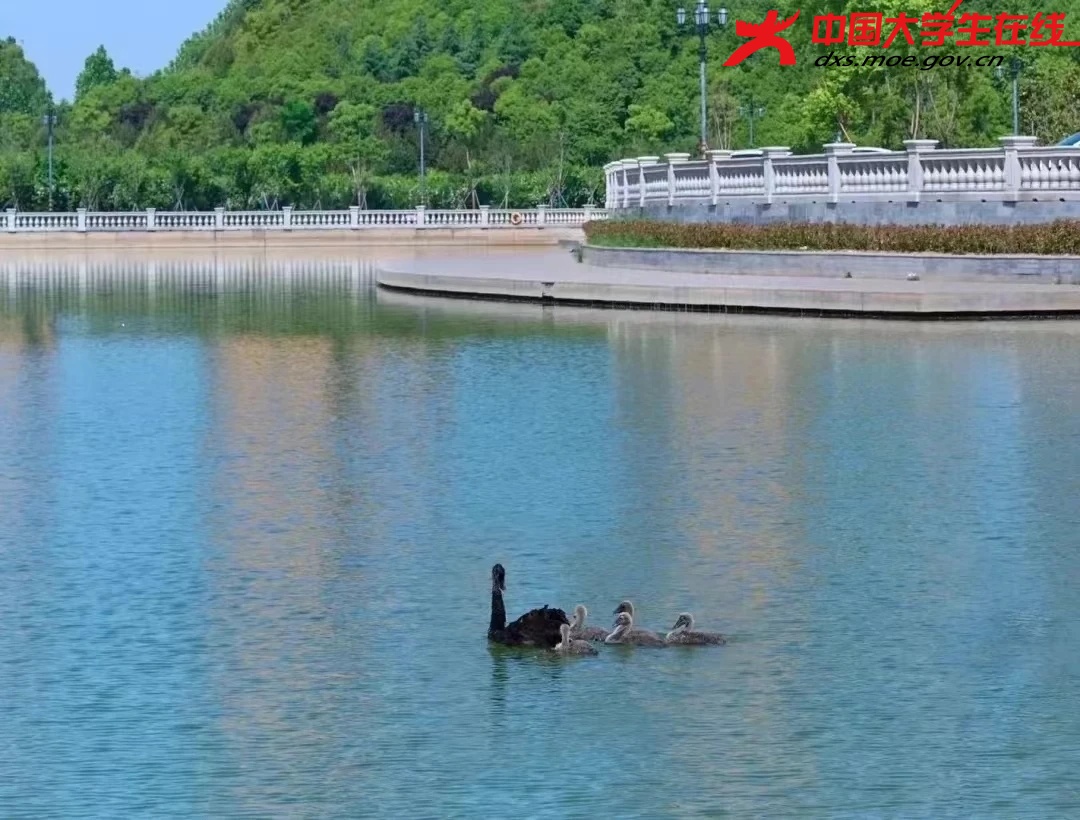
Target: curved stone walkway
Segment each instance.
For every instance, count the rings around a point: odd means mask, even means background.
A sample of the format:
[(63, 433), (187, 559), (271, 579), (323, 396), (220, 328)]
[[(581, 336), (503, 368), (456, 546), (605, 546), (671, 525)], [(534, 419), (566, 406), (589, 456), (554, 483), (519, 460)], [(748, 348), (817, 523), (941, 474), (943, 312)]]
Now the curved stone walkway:
[(778, 312), (795, 314), (903, 318), (984, 318), (1080, 316), (1080, 285), (1063, 285), (937, 281), (903, 281), (879, 279), (800, 277), (794, 269), (791, 276), (697, 274), (626, 268), (601, 267), (578, 263), (568, 250), (493, 256), (480, 254), (439, 259), (388, 260), (376, 264), (376, 283), (381, 287), (448, 297), (532, 301), (650, 309), (732, 312)]

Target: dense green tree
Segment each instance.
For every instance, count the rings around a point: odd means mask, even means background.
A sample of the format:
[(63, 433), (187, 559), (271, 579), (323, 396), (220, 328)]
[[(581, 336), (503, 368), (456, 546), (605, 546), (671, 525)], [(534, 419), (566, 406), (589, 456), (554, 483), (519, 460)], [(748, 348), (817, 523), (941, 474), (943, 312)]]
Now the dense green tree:
[(0, 40), (0, 116), (7, 114), (22, 114), (32, 116), (41, 116), (47, 109), (51, 101), (44, 81), (33, 64), (26, 59), (21, 46), (11, 37)]
[(642, 150), (659, 150), (667, 136), (674, 130), (674, 123), (663, 112), (651, 107), (632, 104), (629, 108), (629, 115), (624, 126), (631, 138), (638, 137), (641, 141)]
[(90, 91), (95, 88), (109, 85), (115, 82), (119, 76), (114, 64), (103, 46), (100, 47), (86, 59), (83, 70), (76, 79), (76, 90), (75, 98), (78, 102)]
[(284, 134), (288, 140), (307, 145), (313, 142), (317, 135), (317, 123), (316, 114), (313, 106), (304, 101), (292, 100), (281, 109), (281, 123)]
[[(691, 30), (679, 34), (670, 0), (456, 0), (432, 6), (406, 0), (231, 0), (215, 20), (184, 43), (170, 65), (144, 80), (116, 68), (103, 47), (92, 53), (78, 79), (75, 103), (57, 105), (56, 201), (67, 207), (136, 208), (295, 207), (409, 207), (418, 201), (419, 136), (413, 113), (420, 108), (429, 115), (425, 144), (431, 206), (577, 204), (603, 197), (602, 163), (624, 156), (695, 150), (699, 126), (697, 38)], [(876, 0), (869, 9), (861, 0), (807, 0), (790, 35), (799, 64), (780, 67), (775, 51), (765, 49), (733, 68), (721, 64), (741, 43), (733, 20), (761, 21), (774, 2), (747, 0), (732, 9), (728, 27), (708, 35), (708, 138), (712, 147), (739, 148), (750, 144), (748, 110), (765, 109), (753, 122), (755, 141), (813, 153), (838, 135), (857, 143), (898, 148), (910, 137), (933, 137), (944, 147), (993, 145), (1012, 128), (1009, 85), (988, 68), (817, 67), (814, 60), (829, 53), (917, 57), (1016, 53), (1026, 61), (1020, 83), (1023, 130), (1049, 143), (1079, 129), (1080, 48), (931, 48), (899, 39), (888, 49), (812, 42), (814, 15), (880, 11), (887, 17), (945, 10), (933, 0)], [(0, 40), (0, 207), (41, 208), (48, 202), (42, 116), (51, 103), (43, 82), (16, 43)], [(1066, 13), (1065, 40), (1080, 40), (1080, 0), (1036, 0), (1022, 7), (1018, 1), (965, 0), (958, 13)]]

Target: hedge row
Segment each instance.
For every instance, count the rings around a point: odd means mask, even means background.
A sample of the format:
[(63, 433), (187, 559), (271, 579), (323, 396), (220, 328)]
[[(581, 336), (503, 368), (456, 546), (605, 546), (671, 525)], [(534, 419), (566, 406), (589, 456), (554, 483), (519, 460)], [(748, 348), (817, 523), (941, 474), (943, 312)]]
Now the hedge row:
[(960, 254), (1080, 255), (1080, 220), (1061, 220), (1046, 224), (1005, 226), (985, 225), (943, 226), (868, 226), (849, 224), (780, 223), (764, 225), (716, 224), (693, 224), (659, 221), (615, 220), (589, 222), (584, 228), (588, 243), (608, 247), (620, 247), (765, 250), (876, 251), (903, 253), (929, 252)]

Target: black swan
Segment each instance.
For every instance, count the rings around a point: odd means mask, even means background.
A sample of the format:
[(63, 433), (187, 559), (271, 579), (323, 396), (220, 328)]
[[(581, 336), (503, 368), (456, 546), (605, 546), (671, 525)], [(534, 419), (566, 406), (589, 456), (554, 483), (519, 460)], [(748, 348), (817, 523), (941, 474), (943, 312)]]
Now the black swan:
[(710, 632), (698, 631), (694, 629), (694, 619), (692, 613), (681, 613), (671, 630), (665, 637), (665, 641), (670, 644), (683, 645), (722, 645), (727, 643), (726, 639), (722, 634)]
[(495, 564), (491, 570), (492, 581), (491, 618), (488, 633), (488, 640), (510, 646), (531, 646), (552, 649), (561, 641), (560, 625), (570, 625), (565, 612), (561, 609), (546, 606), (529, 611), (510, 624), (506, 624), (506, 615), (502, 593), (505, 588), (505, 570), (501, 564)]
[(575, 639), (571, 638), (569, 625), (564, 624), (560, 626), (561, 640), (559, 644), (555, 646), (555, 651), (561, 654), (588, 655), (599, 655), (598, 650), (593, 647), (588, 641)]
[[(631, 619), (631, 625), (629, 631), (632, 636), (641, 639), (629, 642), (644, 643), (648, 645), (657, 645), (657, 642), (663, 642), (662, 636), (656, 632), (646, 629), (638, 627), (634, 627)], [(613, 613), (616, 616), (623, 613), (627, 614), (632, 620), (634, 617), (634, 608), (632, 603), (627, 600), (623, 600), (616, 608)]]
[(573, 617), (570, 627), (571, 636), (575, 639), (579, 639), (589, 641), (603, 641), (609, 633), (609, 630), (598, 627), (584, 625), (587, 617), (587, 608), (583, 605), (579, 604), (574, 608)]
[(614, 629), (605, 639), (605, 643), (646, 646), (663, 647), (668, 646), (663, 639), (645, 630), (634, 630), (632, 616), (627, 612), (620, 612), (614, 622)]

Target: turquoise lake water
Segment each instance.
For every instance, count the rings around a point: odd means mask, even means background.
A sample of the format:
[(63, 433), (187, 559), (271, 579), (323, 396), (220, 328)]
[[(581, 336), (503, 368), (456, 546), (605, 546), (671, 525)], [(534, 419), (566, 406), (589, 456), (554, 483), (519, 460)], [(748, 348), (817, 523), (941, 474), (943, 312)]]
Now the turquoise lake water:
[[(1080, 322), (904, 323), (660, 314), (441, 301), (374, 291), (369, 262), (194, 261), (0, 263), (0, 817), (280, 817), (291, 818), (1080, 817)], [(608, 625), (619, 600), (633, 600), (639, 626), (665, 631), (683, 610), (732, 639), (724, 648), (602, 649), (599, 657), (557, 659), (487, 645), (491, 564), (505, 564), (510, 618), (538, 605), (589, 606), (591, 624)]]

